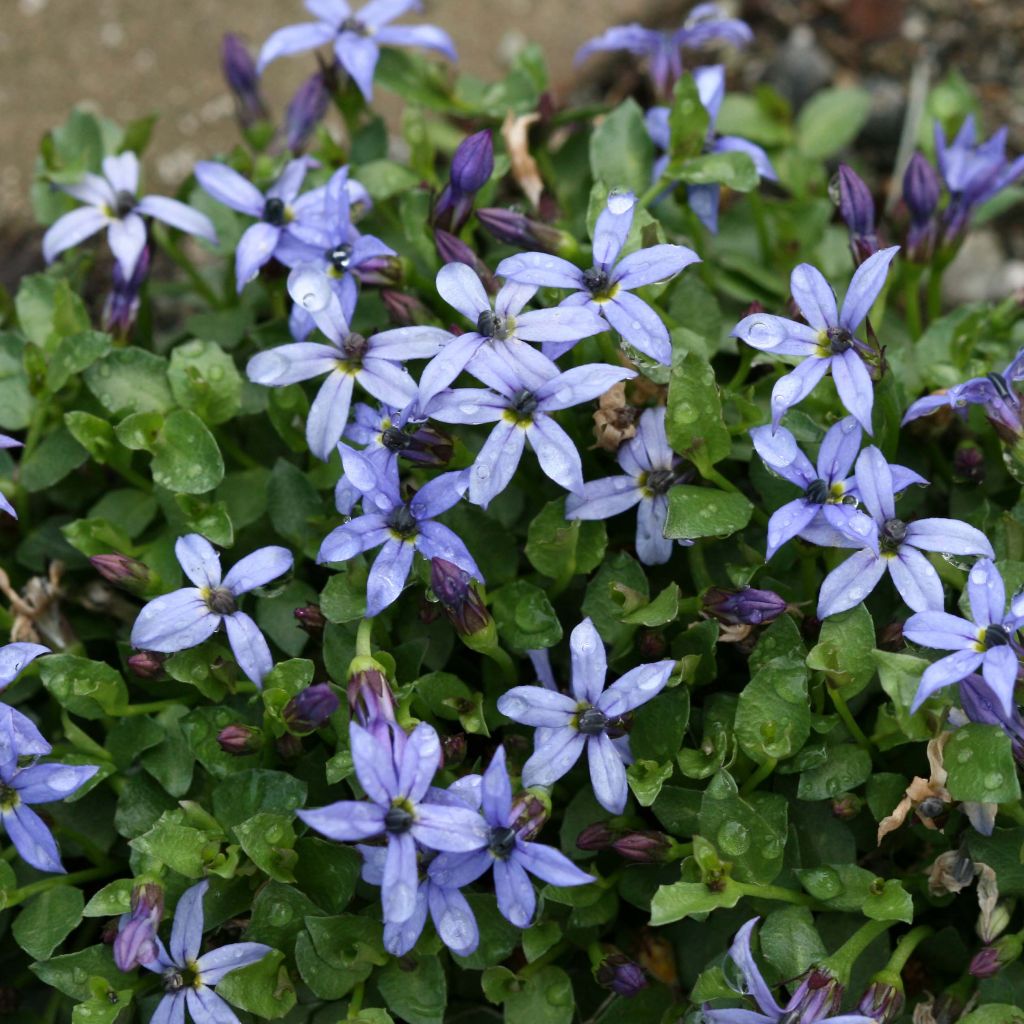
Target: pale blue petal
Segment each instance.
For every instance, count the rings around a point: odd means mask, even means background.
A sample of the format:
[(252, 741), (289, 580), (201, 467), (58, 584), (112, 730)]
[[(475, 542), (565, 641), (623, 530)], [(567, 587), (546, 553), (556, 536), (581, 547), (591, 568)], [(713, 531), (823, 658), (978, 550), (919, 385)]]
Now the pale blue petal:
[(273, 667), (273, 659), (267, 641), (253, 619), (244, 612), (238, 611), (224, 618), (224, 624), (230, 646), (238, 664), (244, 673), (258, 688), (262, 686), (263, 680)]

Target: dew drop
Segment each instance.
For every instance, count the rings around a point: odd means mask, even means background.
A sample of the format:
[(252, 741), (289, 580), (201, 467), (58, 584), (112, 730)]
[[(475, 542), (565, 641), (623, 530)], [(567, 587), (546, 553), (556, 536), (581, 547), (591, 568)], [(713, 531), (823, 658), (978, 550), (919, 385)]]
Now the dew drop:
[(717, 832), (717, 842), (723, 853), (729, 856), (739, 856), (746, 852), (750, 845), (750, 839), (749, 830), (739, 822), (731, 821), (723, 824)]
[(993, 772), (986, 775), (983, 780), (983, 783), (986, 789), (995, 789), (1001, 786), (1004, 781), (1004, 776), (998, 772)]

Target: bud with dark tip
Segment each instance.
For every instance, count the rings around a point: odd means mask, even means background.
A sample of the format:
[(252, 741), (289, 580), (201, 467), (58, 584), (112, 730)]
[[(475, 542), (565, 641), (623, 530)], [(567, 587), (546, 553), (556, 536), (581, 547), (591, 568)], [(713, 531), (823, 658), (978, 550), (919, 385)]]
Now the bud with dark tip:
[(465, 734), (460, 732), (442, 737), (442, 754), (444, 766), (451, 768), (458, 767), (465, 759), (467, 751), (467, 739)]
[(876, 978), (865, 991), (857, 1005), (856, 1012), (862, 1014), (880, 1024), (890, 1024), (898, 1018), (902, 1012), (905, 1002), (905, 998), (901, 983), (895, 984)]
[(668, 647), (667, 640), (662, 630), (643, 630), (638, 637), (638, 650), (642, 661), (656, 661), (662, 659)]
[(151, 256), (150, 248), (147, 244), (142, 250), (130, 277), (125, 277), (119, 263), (115, 261), (112, 272), (112, 288), (105, 301), (101, 318), (102, 329), (120, 339), (128, 338), (134, 326), (140, 305), (142, 287), (147, 279)]
[(116, 965), (123, 972), (131, 971), (141, 965), (148, 964), (157, 959), (159, 952), (157, 930), (164, 913), (163, 888), (153, 882), (134, 887), (131, 899), (131, 912), (121, 916), (117, 935), (113, 942), (113, 954)]
[(605, 822), (598, 822), (588, 826), (581, 831), (577, 837), (576, 844), (579, 849), (586, 851), (600, 851), (608, 849), (620, 834), (620, 831), (612, 828)]
[(552, 808), (550, 798), (547, 794), (539, 790), (525, 790), (512, 803), (512, 826), (524, 841), (530, 841), (539, 833), (550, 817)]
[(101, 576), (111, 583), (133, 594), (142, 594), (152, 581), (153, 577), (149, 568), (139, 560), (119, 554), (104, 554), (89, 557), (89, 561)]
[(605, 954), (594, 972), (595, 978), (599, 985), (623, 997), (632, 997), (648, 986), (648, 982), (643, 968), (620, 952), (616, 951)]
[(436, 247), (439, 255), (446, 264), (458, 262), (469, 266), (480, 278), (486, 291), (492, 294), (497, 293), (498, 285), (494, 276), (486, 265), (467, 244), (456, 236), (440, 228), (435, 228), (434, 234)]
[(859, 814), (863, 807), (863, 800), (855, 794), (845, 793), (833, 798), (831, 809), (833, 816), (841, 820), (851, 820)]
[(980, 447), (972, 442), (964, 442), (955, 449), (953, 460), (953, 471), (955, 479), (961, 482), (979, 485), (984, 482), (986, 474), (986, 467), (984, 454)]
[(465, 138), (456, 149), (452, 159), (449, 181), (436, 202), (432, 215), (432, 224), (456, 231), (460, 230), (470, 215), (474, 195), (485, 185), (492, 175), (494, 166), (493, 144), (491, 130), (483, 130)]
[(303, 753), (303, 747), (301, 739), (297, 736), (290, 733), (286, 733), (275, 741), (275, 749), (279, 757), (284, 761), (288, 763), (295, 763)]
[(326, 624), (326, 620), (318, 605), (310, 604), (294, 609), (293, 613), (301, 628), (311, 636), (316, 636), (322, 633)]
[(418, 298), (392, 289), (382, 289), (379, 294), (392, 322), (399, 326), (420, 325), (428, 314), (428, 310)]
[(363, 727), (377, 721), (395, 722), (395, 707), (394, 696), (387, 678), (384, 666), (370, 656), (356, 656), (350, 664), (346, 693), (351, 714)]
[(840, 213), (850, 232), (850, 247), (855, 261), (858, 265), (880, 249), (875, 227), (875, 204), (869, 188), (861, 178), (847, 165), (840, 164), (838, 174), (839, 205)]
[(1020, 936), (1013, 934), (1003, 936), (977, 953), (972, 959), (969, 968), (969, 973), (974, 977), (983, 979), (993, 977), (1005, 967), (1019, 959), (1024, 945)]
[(575, 247), (571, 238), (563, 232), (540, 221), (534, 220), (517, 211), (501, 208), (485, 208), (477, 210), (477, 218), (486, 230), (498, 240), (517, 247), (532, 250), (538, 250), (566, 256)]
[(803, 977), (800, 985), (787, 1005), (788, 1014), (793, 1021), (818, 1021), (839, 1011), (843, 993), (843, 987), (836, 976), (824, 967), (811, 967)]
[(255, 62), (240, 37), (232, 33), (226, 33), (222, 41), (222, 68), (225, 79), (236, 100), (236, 113), (243, 130), (258, 121), (268, 119), (268, 112), (259, 90), (260, 79)]
[(321, 683), (306, 687), (286, 703), (282, 712), (282, 717), (290, 732), (298, 734), (308, 734), (321, 727), (340, 706), (340, 700), (328, 683)]
[(628, 860), (640, 863), (659, 863), (667, 860), (672, 847), (672, 841), (666, 834), (653, 830), (635, 831), (622, 836), (611, 843), (611, 848), (621, 856)]
[(287, 106), (284, 123), (288, 149), (296, 156), (301, 154), (309, 138), (326, 113), (330, 100), (330, 94), (324, 76), (330, 72), (319, 70), (302, 83)]
[(785, 612), (787, 605), (784, 599), (774, 592), (747, 587), (735, 591), (712, 587), (705, 592), (702, 598), (705, 611), (723, 623), (735, 625), (758, 625), (772, 622)]
[(262, 748), (264, 741), (262, 731), (257, 728), (238, 723), (226, 726), (218, 733), (217, 740), (219, 746), (226, 753), (239, 756), (254, 753)]
[(141, 679), (151, 680), (163, 677), (164, 673), (163, 664), (167, 656), (159, 653), (147, 651), (141, 651), (129, 657), (126, 663), (131, 672), (137, 677)]
[(432, 558), (431, 563), (431, 587), (459, 635), (472, 650), (492, 649), (497, 643), (497, 632), (495, 623), (470, 575), (458, 566), (442, 558)]
[(904, 202), (911, 216), (911, 221), (906, 240), (905, 251), (907, 258), (914, 262), (926, 263), (931, 260), (937, 230), (934, 215), (939, 202), (941, 188), (938, 174), (928, 160), (919, 152), (915, 152), (908, 164), (903, 178), (902, 191)]

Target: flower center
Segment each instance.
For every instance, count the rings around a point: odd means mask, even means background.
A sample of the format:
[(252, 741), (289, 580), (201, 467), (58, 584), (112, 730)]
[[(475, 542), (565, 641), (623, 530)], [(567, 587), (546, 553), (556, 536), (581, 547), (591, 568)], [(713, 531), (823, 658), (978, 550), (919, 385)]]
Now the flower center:
[(400, 835), (408, 832), (415, 820), (412, 812), (402, 803), (396, 803), (386, 811), (384, 822), (386, 831), (395, 835)]
[(413, 440), (411, 435), (396, 427), (388, 427), (381, 433), (381, 444), (391, 452), (397, 453), (411, 445)]
[(354, 17), (346, 17), (338, 27), (338, 32), (350, 32), (362, 36), (368, 35), (368, 31), (365, 25), (358, 19)]
[(17, 791), (6, 783), (0, 782), (0, 811), (10, 811), (20, 803), (20, 799)]
[(577, 730), (587, 736), (596, 736), (605, 732), (608, 720), (604, 712), (595, 707), (588, 707), (577, 716)]
[(488, 850), (495, 857), (499, 859), (506, 859), (515, 846), (516, 830), (511, 827), (495, 827), (491, 829), (488, 844)]
[(352, 333), (345, 338), (342, 347), (346, 357), (350, 362), (360, 364), (368, 349), (368, 341), (362, 334)]
[(282, 226), (286, 221), (286, 206), (283, 200), (279, 198), (273, 197), (266, 199), (262, 216), (263, 221), (274, 226)]
[(805, 492), (805, 497), (807, 501), (813, 504), (824, 504), (828, 496), (829, 490), (827, 483), (820, 479), (815, 479), (807, 488)]
[(901, 543), (905, 540), (907, 532), (907, 525), (901, 520), (897, 518), (891, 518), (884, 523), (881, 533), (880, 542), (883, 550), (891, 552), (897, 550)]
[(210, 588), (206, 597), (207, 607), (213, 612), (220, 615), (230, 615), (237, 611), (237, 603), (234, 594), (225, 587)]
[(392, 531), (397, 534), (400, 538), (405, 539), (415, 535), (418, 531), (418, 523), (406, 504), (402, 505), (392, 512), (388, 520), (388, 524)]
[(187, 987), (197, 987), (198, 971), (191, 963), (187, 969), (170, 968), (162, 974), (162, 981), (165, 992), (173, 994)]
[(501, 316), (490, 310), (485, 310), (480, 313), (477, 322), (477, 332), (485, 337), (497, 340), (506, 340), (511, 336), (514, 325), (514, 319)]
[(531, 391), (524, 390), (517, 393), (511, 401), (509, 408), (511, 412), (519, 422), (530, 422), (533, 413), (537, 408), (539, 403)]
[(670, 469), (658, 469), (653, 470), (646, 474), (643, 485), (648, 490), (654, 495), (664, 495), (676, 481), (676, 475), (674, 471)]
[(340, 274), (345, 272), (349, 267), (353, 250), (352, 246), (347, 244), (341, 244), (329, 250), (325, 253), (325, 258), (334, 270)]
[(990, 649), (994, 647), (1010, 645), (1011, 641), (1010, 636), (1006, 628), (1000, 624), (993, 624), (986, 627), (984, 640), (985, 650)]
[(1012, 402), (1016, 402), (1016, 397), (1009, 387), (1003, 375), (995, 372), (986, 375), (987, 380), (991, 383), (998, 396), (1003, 399)]
[(582, 277), (584, 285), (593, 295), (601, 295), (608, 291), (610, 281), (607, 271), (596, 267), (593, 267), (583, 272)]
[(116, 217), (123, 218), (134, 210), (137, 204), (136, 197), (129, 190), (120, 190), (116, 193), (114, 213)]
[(833, 355), (838, 355), (843, 353), (853, 347), (853, 337), (850, 331), (842, 327), (836, 326), (830, 326), (826, 331), (830, 350)]

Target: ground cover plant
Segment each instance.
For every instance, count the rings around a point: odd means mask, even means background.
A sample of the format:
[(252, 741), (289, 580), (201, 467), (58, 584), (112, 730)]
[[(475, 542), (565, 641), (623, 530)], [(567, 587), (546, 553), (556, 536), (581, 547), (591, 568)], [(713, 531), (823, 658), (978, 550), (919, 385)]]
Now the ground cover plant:
[[(33, 193), (49, 267), (0, 301), (2, 624), (11, 639), (0, 651), (0, 1017), (36, 1023), (410, 1022), (805, 1024), (1009, 1024), (1024, 1020), (1022, 721), (1016, 702), (1024, 618), (1024, 447), (1022, 299), (944, 308), (942, 280), (968, 232), (1015, 203), (1024, 169), (958, 78), (934, 86), (882, 191), (859, 175), (856, 140), (872, 101), (860, 88), (826, 88), (795, 114), (769, 87), (727, 95), (723, 55), (740, 62), (749, 27), (705, 3), (673, 33), (621, 25), (583, 47), (581, 62), (621, 49), (651, 76), (640, 96), (570, 108), (551, 96), (541, 48), (530, 44), (498, 82), (458, 75), (451, 40), (435, 26), (406, 24), (411, 0), (306, 0), (308, 21), (280, 28), (254, 53), (232, 35), (222, 51), (242, 130), (167, 197), (145, 192), (139, 166), (152, 121), (123, 126), (79, 110), (43, 141)], [(280, 117), (262, 101), (260, 76), (313, 50), (317, 68)], [(372, 106), (382, 89), (405, 101), (396, 133)]]

